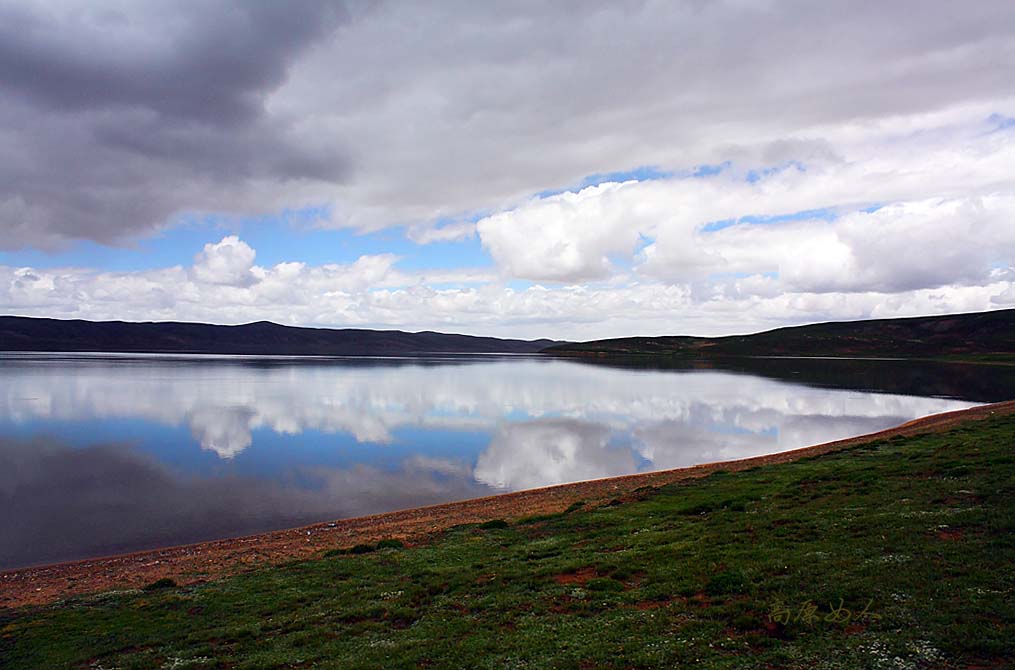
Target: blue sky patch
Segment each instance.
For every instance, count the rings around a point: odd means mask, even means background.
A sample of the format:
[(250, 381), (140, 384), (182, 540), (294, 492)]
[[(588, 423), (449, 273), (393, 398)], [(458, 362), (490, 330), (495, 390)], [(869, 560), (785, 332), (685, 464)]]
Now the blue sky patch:
[(717, 175), (728, 169), (732, 166), (732, 162), (728, 160), (721, 163), (709, 165), (708, 164), (696, 166), (689, 176), (696, 178), (704, 178)]
[(1015, 128), (1015, 117), (1011, 117), (998, 113), (993, 113), (988, 117), (987, 122), (993, 126), (990, 132), (996, 132), (1013, 128)]
[(596, 174), (590, 175), (584, 178), (578, 186), (579, 190), (587, 187), (609, 182), (646, 181), (664, 179), (673, 176), (672, 172), (662, 170), (655, 166), (641, 166), (630, 170)]
[(794, 160), (780, 165), (765, 168), (749, 170), (745, 179), (748, 183), (755, 183), (764, 179), (792, 168), (796, 168), (800, 172), (806, 172), (806, 166), (799, 161)]
[(768, 225), (801, 220), (820, 220), (828, 222), (836, 220), (840, 214), (836, 208), (819, 208), (778, 215), (748, 215), (735, 219), (727, 219), (710, 222), (701, 227), (701, 232), (713, 232), (736, 225)]
[(401, 257), (397, 266), (404, 270), (483, 268), (492, 267), (493, 263), (476, 236), (453, 241), (441, 241), (420, 245), (408, 238), (406, 228), (393, 228), (371, 233), (360, 233), (351, 229), (324, 229), (314, 225), (319, 218), (294, 216), (292, 212), (284, 212), (276, 216), (242, 218), (219, 216), (181, 217), (176, 225), (154, 235), (123, 247), (109, 246), (86, 240), (76, 241), (64, 250), (53, 252), (29, 249), (12, 252), (0, 252), (0, 264), (11, 266), (31, 266), (39, 269), (73, 267), (115, 272), (131, 272), (192, 265), (195, 257), (207, 243), (215, 243), (227, 235), (236, 235), (256, 251), (256, 263), (266, 268), (282, 262), (302, 262), (312, 266), (353, 263), (361, 256), (390, 253)]
[(655, 166), (641, 166), (628, 170), (604, 173), (598, 173), (586, 176), (577, 184), (563, 188), (549, 189), (536, 193), (533, 197), (541, 199), (568, 192), (576, 192), (588, 187), (600, 185), (604, 183), (634, 181), (648, 181), (664, 179), (674, 176), (673, 172), (662, 170)]

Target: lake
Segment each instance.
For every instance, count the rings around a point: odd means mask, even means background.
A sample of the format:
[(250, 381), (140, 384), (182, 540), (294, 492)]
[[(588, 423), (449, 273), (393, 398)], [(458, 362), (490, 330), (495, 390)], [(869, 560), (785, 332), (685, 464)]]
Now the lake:
[(879, 430), (920, 416), (1015, 397), (1015, 371), (1011, 368), (876, 361), (758, 359), (723, 363), (674, 363), (664, 367), (640, 361), (607, 365), (522, 356), (451, 356), (391, 359), (349, 359), (69, 354), (0, 354), (0, 567), (11, 568), (205, 540), (548, 485), (766, 454)]

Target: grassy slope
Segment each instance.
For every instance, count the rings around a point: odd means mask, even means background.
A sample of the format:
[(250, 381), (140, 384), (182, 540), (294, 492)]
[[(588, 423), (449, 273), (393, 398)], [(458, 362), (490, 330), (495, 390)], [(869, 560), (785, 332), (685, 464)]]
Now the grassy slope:
[(543, 353), (568, 356), (613, 355), (740, 356), (870, 356), (960, 360), (1000, 363), (1015, 362), (1015, 309), (941, 316), (824, 323), (782, 328), (749, 335), (711, 338), (679, 337), (636, 337), (557, 345), (547, 348)]
[[(120, 593), (69, 601), (58, 606), (0, 613), (0, 662), (4, 668), (296, 667), (629, 668), (677, 667), (699, 661), (704, 668), (796, 667), (843, 668), (1008, 667), (1015, 659), (1015, 416), (964, 424), (949, 432), (883, 441), (833, 454), (641, 492), (636, 498), (605, 507), (516, 522), (502, 528), (460, 527), (428, 545), (335, 556), (273, 568), (201, 586)], [(769, 616), (780, 602), (796, 616), (809, 600), (818, 607), (818, 621), (772, 622)], [(852, 611), (869, 607), (870, 616), (843, 622), (822, 620), (840, 600)]]

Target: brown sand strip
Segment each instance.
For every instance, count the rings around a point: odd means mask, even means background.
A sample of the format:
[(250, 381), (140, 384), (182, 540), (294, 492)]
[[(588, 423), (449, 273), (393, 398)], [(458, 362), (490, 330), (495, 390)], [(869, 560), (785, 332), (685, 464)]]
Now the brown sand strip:
[(475, 523), (498, 518), (513, 519), (538, 514), (558, 513), (581, 500), (594, 507), (631, 494), (636, 488), (656, 486), (701, 477), (718, 470), (737, 471), (768, 464), (782, 463), (843, 449), (894, 436), (944, 431), (963, 421), (980, 419), (995, 415), (1015, 413), (1015, 400), (925, 417), (888, 430), (776, 454), (665, 471), (580, 482), (332, 522), (242, 537), (51, 565), (13, 570), (0, 574), (0, 608), (49, 603), (73, 595), (112, 590), (137, 588), (166, 576), (181, 584), (204, 582), (268, 565), (315, 557), (326, 550), (397, 537), (410, 545), (427, 541), (433, 535), (458, 524)]

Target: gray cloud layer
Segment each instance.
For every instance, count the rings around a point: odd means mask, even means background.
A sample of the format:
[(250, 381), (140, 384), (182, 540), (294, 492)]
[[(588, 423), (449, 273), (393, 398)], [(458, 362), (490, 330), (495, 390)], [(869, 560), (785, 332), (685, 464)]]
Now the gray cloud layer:
[(610, 2), (527, 6), (480, 3), (384, 4), (344, 7), (334, 3), (1, 3), (0, 12), (0, 182), (0, 227), (3, 247), (52, 246), (72, 238), (117, 242), (156, 228), (182, 212), (265, 213), (305, 205), (331, 205), (334, 224), (373, 228), (504, 206), (541, 189), (572, 184), (585, 175), (648, 164), (680, 168), (731, 158), (754, 162), (836, 158), (828, 138), (852, 137), (861, 125), (891, 118), (1003, 101), (1015, 73), (1015, 16), (1007, 2), (759, 3)]
[(246, 210), (244, 194), (260, 181), (280, 190), (293, 180), (339, 181), (349, 167), (344, 156), (319, 145), (299, 141), (290, 123), (266, 109), (267, 97), (285, 82), (290, 67), (307, 48), (333, 32), (346, 16), (341, 7), (328, 2), (272, 3), (187, 2), (134, 5), (0, 4), (0, 84), (4, 93), (0, 109), (0, 143), (8, 158), (0, 169), (0, 224), (6, 233), (4, 246), (47, 245), (75, 237), (109, 243), (163, 224), (175, 212), (206, 209)]
[(324, 2), (305, 2), (288, 5), (266, 2), (232, 3), (173, 3), (137, 12), (128, 8), (77, 9), (56, 13), (19, 6), (4, 6), (0, 31), (0, 72), (7, 86), (55, 110), (72, 111), (136, 107), (151, 110), (164, 119), (198, 120), (220, 125), (246, 122), (262, 114), (263, 96), (284, 82), (288, 64), (304, 47), (329, 30), (341, 13)]

